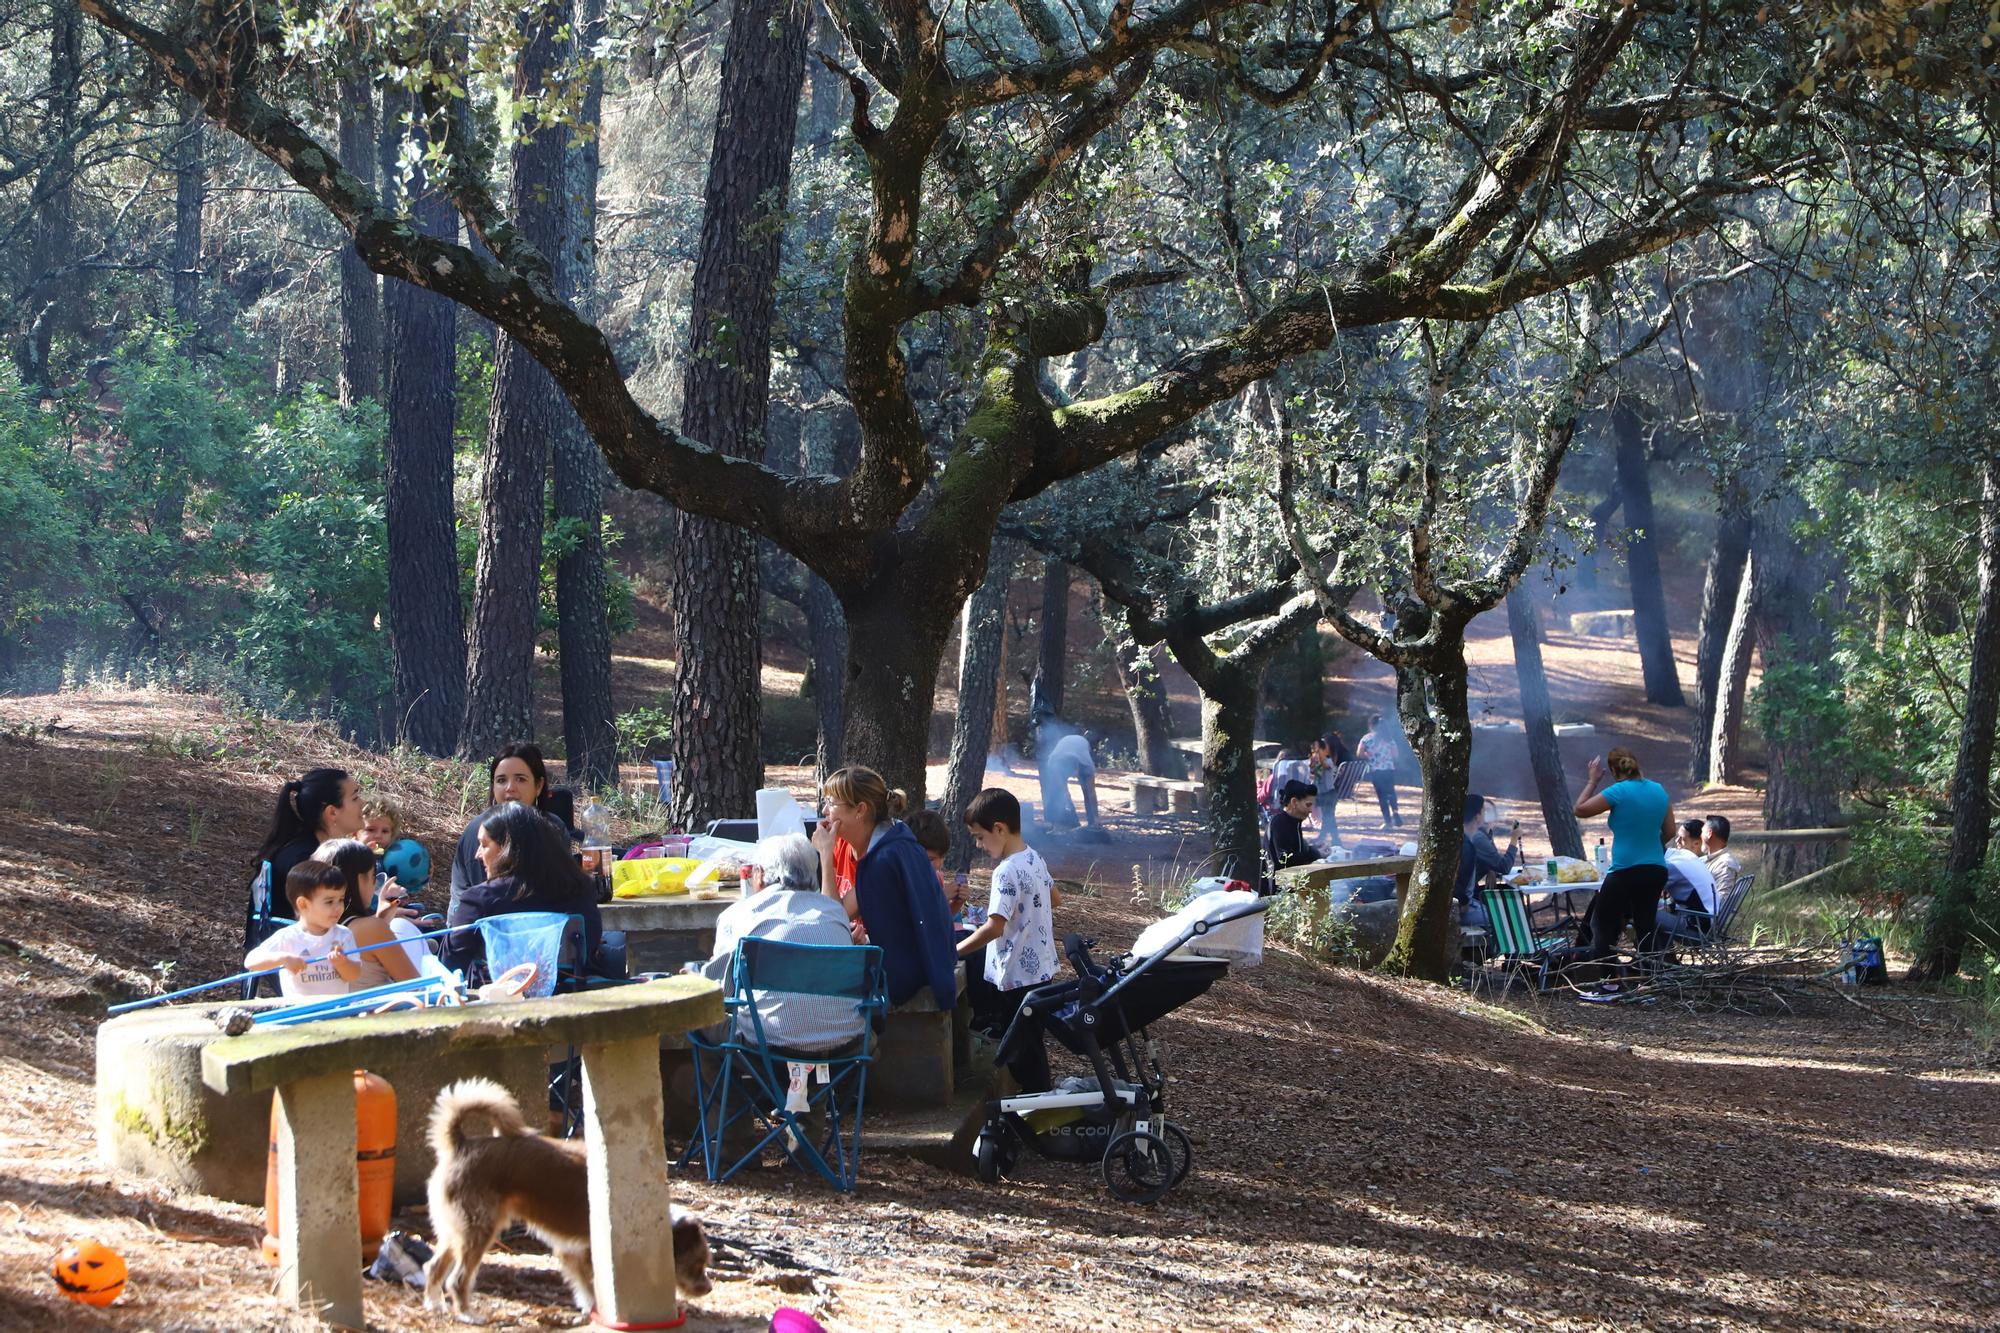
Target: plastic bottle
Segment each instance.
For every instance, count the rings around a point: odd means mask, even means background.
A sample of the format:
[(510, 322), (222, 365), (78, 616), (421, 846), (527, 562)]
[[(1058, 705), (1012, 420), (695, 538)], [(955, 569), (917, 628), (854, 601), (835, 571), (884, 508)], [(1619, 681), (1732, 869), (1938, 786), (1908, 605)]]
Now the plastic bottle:
[(609, 870), (608, 863), (611, 859), (611, 812), (593, 795), (578, 816), (578, 823), (583, 835), (583, 845), (580, 861), (584, 871), (599, 880), (599, 901), (605, 901), (606, 878)]
[(611, 844), (611, 811), (593, 795), (579, 815), (579, 822), (583, 836), (584, 848), (609, 848)]
[(1608, 871), (1609, 861), (1609, 855), (1606, 843), (1603, 838), (1599, 838), (1593, 851), (1593, 860), (1601, 874)]

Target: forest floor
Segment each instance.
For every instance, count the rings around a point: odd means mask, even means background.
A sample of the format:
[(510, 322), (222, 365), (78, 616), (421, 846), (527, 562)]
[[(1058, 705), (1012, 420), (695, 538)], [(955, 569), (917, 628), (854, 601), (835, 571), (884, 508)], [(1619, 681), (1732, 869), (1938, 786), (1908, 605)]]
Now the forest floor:
[[(1388, 1329), (1991, 1329), (2000, 1325), (2000, 1080), (1989, 1040), (1949, 1007), (1905, 1003), (1891, 1021), (1834, 998), (1763, 1016), (1584, 1006), (1562, 995), (1483, 1004), (1455, 991), (1322, 967), (1274, 945), (1260, 968), (1236, 975), (1155, 1029), (1169, 1046), (1175, 1114), (1195, 1138), (1198, 1162), (1184, 1186), (1150, 1209), (1113, 1203), (1092, 1171), (1028, 1159), (1018, 1179), (990, 1188), (930, 1165), (876, 1153), (848, 1199), (783, 1171), (721, 1185), (675, 1180), (720, 1239), (813, 1263), (823, 1275), (767, 1264), (694, 1303), (688, 1329), (757, 1331), (777, 1304), (802, 1306), (837, 1330)], [(260, 1214), (100, 1168), (92, 1159), (92, 1038), (106, 998), (165, 974), (181, 985), (237, 967), (243, 870), (279, 776), (325, 761), (347, 765), (411, 810), (417, 835), (441, 852), (461, 825), (466, 777), (454, 767), (357, 751), (323, 730), (241, 715), (212, 700), (170, 695), (89, 693), (0, 701), (0, 954), (10, 1019), (0, 1036), (0, 1328), (233, 1329), (291, 1327), (255, 1250)], [(572, 1327), (561, 1283), (546, 1255), (510, 1252), (485, 1270), (483, 1311), (504, 1328)], [(133, 1271), (128, 1295), (103, 1313), (61, 1303), (45, 1267), (66, 1239), (88, 1233), (121, 1250)], [(1154, 918), (1107, 860), (1100, 890), (1067, 902), (1061, 926), (1123, 943)], [(409, 1292), (369, 1285), (373, 1327), (442, 1330)]]

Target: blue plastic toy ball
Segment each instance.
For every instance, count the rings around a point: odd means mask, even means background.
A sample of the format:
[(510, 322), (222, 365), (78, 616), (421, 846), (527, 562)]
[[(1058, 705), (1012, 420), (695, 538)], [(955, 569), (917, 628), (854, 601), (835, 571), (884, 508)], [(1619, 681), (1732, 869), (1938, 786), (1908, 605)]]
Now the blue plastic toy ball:
[(402, 839), (390, 846), (381, 856), (381, 870), (412, 892), (422, 889), (427, 883), (430, 876), (431, 864), (429, 854), (421, 844), (411, 839)]

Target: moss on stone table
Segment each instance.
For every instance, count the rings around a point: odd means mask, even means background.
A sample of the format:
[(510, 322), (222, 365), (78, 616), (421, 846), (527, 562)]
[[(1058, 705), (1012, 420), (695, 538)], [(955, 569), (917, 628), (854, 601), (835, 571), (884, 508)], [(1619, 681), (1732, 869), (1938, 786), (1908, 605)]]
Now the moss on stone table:
[(265, 1091), (309, 1077), (362, 1068), (382, 1069), (464, 1051), (527, 1045), (600, 1045), (684, 1031), (719, 1021), (724, 1013), (719, 985), (699, 976), (678, 976), (539, 999), (348, 1018), (261, 1029), (212, 1043), (202, 1053), (203, 1081), (213, 1090), (224, 1093)]

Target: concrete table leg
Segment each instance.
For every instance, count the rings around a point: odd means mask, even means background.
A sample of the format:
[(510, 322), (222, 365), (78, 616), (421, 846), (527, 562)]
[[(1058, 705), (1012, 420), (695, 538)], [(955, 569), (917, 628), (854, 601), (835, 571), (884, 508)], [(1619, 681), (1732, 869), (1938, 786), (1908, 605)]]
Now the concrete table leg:
[(315, 1313), (334, 1326), (352, 1329), (365, 1328), (363, 1315), (354, 1081), (349, 1072), (304, 1078), (277, 1089), (279, 1222), (281, 1231), (280, 1294), (290, 1304)]
[(582, 1048), (585, 1127), (596, 1316), (603, 1323), (630, 1325), (665, 1325), (679, 1318), (673, 1257), (670, 1201), (658, 1037)]

